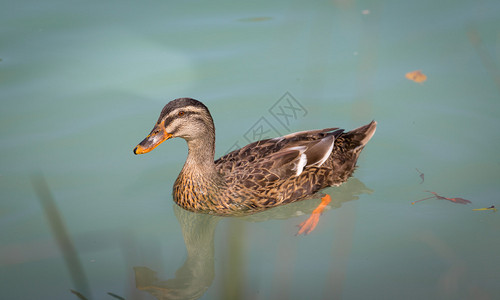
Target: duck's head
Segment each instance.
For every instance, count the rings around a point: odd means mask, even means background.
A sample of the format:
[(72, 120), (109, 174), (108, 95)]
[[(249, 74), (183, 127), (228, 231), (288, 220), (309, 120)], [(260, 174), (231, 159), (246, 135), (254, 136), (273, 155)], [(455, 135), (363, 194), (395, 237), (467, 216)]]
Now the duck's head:
[(162, 110), (157, 122), (149, 135), (133, 149), (134, 154), (143, 154), (149, 152), (166, 140), (171, 138), (180, 137), (186, 140), (189, 145), (191, 141), (215, 139), (213, 120), (209, 111), (205, 105), (199, 101), (189, 98), (179, 98), (168, 103)]

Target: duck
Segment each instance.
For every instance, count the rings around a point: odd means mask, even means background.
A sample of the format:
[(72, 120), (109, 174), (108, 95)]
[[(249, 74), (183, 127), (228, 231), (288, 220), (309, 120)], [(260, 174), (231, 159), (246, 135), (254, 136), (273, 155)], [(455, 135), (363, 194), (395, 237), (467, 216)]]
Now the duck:
[(209, 109), (200, 101), (190, 98), (177, 98), (164, 106), (156, 123), (151, 131), (132, 151), (136, 155), (150, 152), (163, 142), (172, 138), (182, 138), (187, 142), (188, 154), (184, 165), (173, 186), (173, 201), (187, 211), (223, 216), (242, 216), (256, 213), (279, 206), (307, 199), (321, 198), (321, 202), (306, 220), (300, 224), (298, 234), (308, 234), (316, 228), (321, 214), (331, 200), (330, 196), (319, 193), (322, 189), (332, 186), (338, 186), (347, 181), (354, 172), (359, 155), (376, 131), (377, 121), (372, 121), (368, 124), (347, 132), (337, 127), (291, 133), (283, 136), (256, 141), (229, 153), (215, 160), (215, 125)]

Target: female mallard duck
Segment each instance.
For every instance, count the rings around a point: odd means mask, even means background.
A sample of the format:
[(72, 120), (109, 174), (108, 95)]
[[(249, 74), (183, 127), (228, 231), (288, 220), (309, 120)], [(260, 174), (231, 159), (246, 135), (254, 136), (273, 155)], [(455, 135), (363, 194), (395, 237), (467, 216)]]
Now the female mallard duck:
[[(165, 140), (176, 137), (180, 137), (186, 140), (189, 148), (188, 156), (183, 168), (174, 184), (173, 193), (174, 200), (178, 205), (187, 210), (224, 216), (231, 216), (255, 213), (277, 206), (313, 197), (320, 190), (326, 187), (339, 185), (347, 180), (353, 172), (360, 152), (376, 131), (376, 121), (346, 133), (343, 129), (333, 128), (298, 132), (276, 138), (257, 141), (230, 153), (214, 161), (215, 145), (215, 130), (213, 120), (207, 107), (199, 101), (189, 98), (181, 98), (172, 101), (164, 107), (151, 133), (132, 151), (136, 154), (143, 154), (152, 150)], [(330, 201), (330, 197), (326, 195), (319, 206), (313, 212), (310, 218), (301, 224), (299, 234), (308, 233), (314, 229), (324, 208)]]

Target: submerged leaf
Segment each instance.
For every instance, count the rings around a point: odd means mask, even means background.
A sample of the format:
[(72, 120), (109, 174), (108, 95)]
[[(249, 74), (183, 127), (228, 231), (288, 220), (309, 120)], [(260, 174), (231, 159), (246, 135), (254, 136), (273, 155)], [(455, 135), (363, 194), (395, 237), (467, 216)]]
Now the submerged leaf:
[(447, 200), (454, 203), (462, 204), (466, 204), (471, 203), (471, 201), (466, 199), (457, 197), (458, 198), (450, 198), (441, 196), (434, 192), (429, 191), (425, 191), (433, 194), (433, 196), (422, 199), (412, 202), (412, 204), (414, 204), (421, 201), (434, 198), (441, 200)]
[(416, 167), (416, 171), (421, 175), (419, 175), (421, 179), (420, 185), (421, 184), (424, 182), (424, 173), (422, 172), (417, 168)]
[(456, 203), (465, 204), (471, 203), (472, 202), (466, 199), (460, 198), (445, 198), (445, 199)]

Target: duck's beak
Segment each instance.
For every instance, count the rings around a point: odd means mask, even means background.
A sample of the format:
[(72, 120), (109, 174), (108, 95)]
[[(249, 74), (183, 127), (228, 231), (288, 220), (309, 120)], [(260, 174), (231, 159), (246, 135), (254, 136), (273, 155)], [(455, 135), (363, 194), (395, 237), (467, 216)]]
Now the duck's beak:
[(133, 151), (135, 155), (147, 153), (154, 149), (160, 144), (166, 140), (172, 137), (172, 134), (168, 133), (164, 128), (163, 123), (156, 125), (148, 136), (136, 146)]

